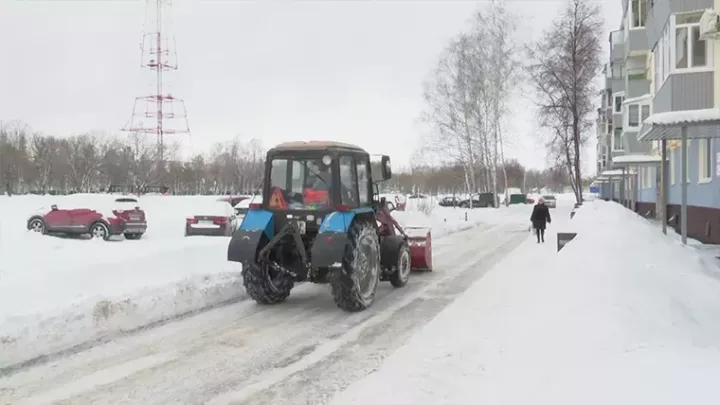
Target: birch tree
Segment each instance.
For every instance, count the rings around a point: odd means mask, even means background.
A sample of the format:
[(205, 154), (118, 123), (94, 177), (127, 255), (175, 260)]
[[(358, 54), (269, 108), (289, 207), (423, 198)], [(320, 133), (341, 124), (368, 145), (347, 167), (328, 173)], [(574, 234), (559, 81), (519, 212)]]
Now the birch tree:
[(458, 164), (463, 168), (466, 192), (492, 191), (497, 193), (497, 169), (502, 166), (502, 133), (500, 124), (508, 112), (506, 105), (512, 94), (518, 70), (518, 63), (515, 57), (516, 47), (512, 40), (515, 30), (514, 17), (506, 10), (504, 1), (492, 0), (489, 5), (472, 16), (469, 29), (452, 40), (441, 56), (439, 63), (425, 89), (425, 99), (428, 106), (426, 121), (431, 124), (433, 132), (425, 141), (427, 148), (435, 154), (443, 156), (440, 160), (448, 164)]
[(477, 146), (477, 130), (475, 126), (473, 113), (475, 106), (468, 65), (472, 61), (468, 55), (471, 40), (467, 35), (463, 34), (453, 40), (443, 52), (430, 80), (425, 85), (424, 97), (427, 104), (426, 121), (432, 128), (433, 132), (426, 140), (427, 149), (440, 156), (442, 160), (459, 164), (463, 167), (465, 185), (467, 192), (477, 190), (476, 168), (478, 155)]
[(477, 102), (476, 117), (479, 127), (485, 129), (480, 131), (480, 137), (484, 142), (487, 156), (493, 156), (487, 165), (493, 169), (488, 174), (492, 180), (492, 189), (497, 195), (497, 170), (499, 166), (503, 172), (504, 186), (507, 191), (508, 184), (503, 151), (504, 136), (501, 126), (503, 120), (510, 112), (507, 105), (513, 96), (519, 80), (520, 64), (517, 57), (518, 48), (513, 38), (516, 31), (515, 16), (507, 10), (505, 1), (492, 0), (485, 10), (478, 11), (474, 16), (472, 27), (473, 48), (475, 57), (473, 73)]
[(552, 132), (551, 140), (548, 144), (549, 152), (559, 160), (568, 173), (578, 203), (582, 203), (581, 152), (587, 139), (587, 132), (592, 129), (593, 123), (591, 115), (594, 110), (595, 80), (600, 70), (601, 38), (603, 34), (603, 21), (598, 6), (590, 4), (589, 0), (569, 0), (562, 14), (543, 35), (541, 39), (527, 49), (531, 62), (527, 68), (528, 73), (537, 95), (538, 116), (541, 124)]

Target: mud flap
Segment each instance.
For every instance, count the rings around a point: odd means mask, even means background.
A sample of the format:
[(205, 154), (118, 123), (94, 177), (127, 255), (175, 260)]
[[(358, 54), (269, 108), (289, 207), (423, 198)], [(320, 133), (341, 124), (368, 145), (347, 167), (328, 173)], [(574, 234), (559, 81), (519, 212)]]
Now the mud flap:
[(392, 270), (397, 265), (400, 248), (405, 239), (402, 235), (390, 235), (382, 238), (381, 245), (381, 264), (383, 269)]
[(228, 246), (227, 260), (230, 261), (244, 263), (251, 262), (255, 262), (257, 253), (260, 248), (259, 244), (265, 232), (261, 230), (253, 231), (241, 230), (236, 231), (233, 235)]
[(346, 232), (322, 232), (317, 235), (311, 248), (311, 261), (312, 265), (319, 268), (326, 267), (332, 267), (336, 265), (341, 264), (345, 253), (345, 247), (348, 242), (348, 238)]

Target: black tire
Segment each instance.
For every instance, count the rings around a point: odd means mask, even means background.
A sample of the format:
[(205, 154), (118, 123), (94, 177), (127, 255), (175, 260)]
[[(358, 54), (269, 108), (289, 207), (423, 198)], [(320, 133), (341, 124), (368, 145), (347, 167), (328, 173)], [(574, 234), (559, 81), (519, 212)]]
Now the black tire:
[[(348, 232), (348, 244), (345, 248), (344, 256), (342, 262), (342, 268), (330, 270), (328, 277), (334, 301), (339, 308), (349, 312), (361, 311), (369, 307), (373, 302), (380, 282), (381, 268), (380, 252), (378, 235), (374, 224), (368, 221), (364, 221), (359, 218), (352, 223)], [(365, 266), (360, 267), (362, 258)], [(364, 290), (361, 286), (366, 283)], [(360, 274), (361, 279), (357, 279)]]
[(143, 233), (126, 233), (128, 234), (124, 234), (125, 238), (129, 240), (138, 240), (142, 238)]
[(34, 218), (29, 222), (28, 226), (28, 230), (37, 232), (43, 234), (43, 235), (47, 234), (47, 229), (43, 219), (41, 218)]
[(279, 303), (287, 299), (294, 285), (294, 280), (290, 275), (277, 273), (271, 270), (265, 275), (262, 267), (255, 263), (248, 265), (243, 265), (242, 274), (244, 286), (248, 295), (259, 304), (268, 305)]
[(457, 206), (460, 208), (469, 208), (468, 204), (463, 202), (464, 203), (461, 203)]
[(94, 222), (90, 227), (90, 234), (91, 238), (101, 238), (106, 241), (110, 239), (111, 236), (108, 226), (101, 222)]
[(400, 248), (398, 254), (398, 260), (396, 265), (396, 269), (392, 274), (390, 278), (390, 282), (393, 287), (398, 288), (405, 286), (408, 282), (411, 270), (411, 254), (409, 246), (405, 243), (403, 243)]

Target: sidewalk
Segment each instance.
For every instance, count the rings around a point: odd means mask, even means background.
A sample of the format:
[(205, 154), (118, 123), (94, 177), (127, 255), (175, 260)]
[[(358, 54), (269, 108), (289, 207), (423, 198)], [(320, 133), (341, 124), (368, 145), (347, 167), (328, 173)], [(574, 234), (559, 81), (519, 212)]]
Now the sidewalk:
[(717, 377), (720, 373), (720, 280), (710, 276), (706, 266), (694, 250), (663, 234), (645, 220), (616, 204), (596, 201), (585, 203), (572, 221), (553, 221), (552, 234), (573, 227), (579, 235), (557, 254), (553, 238), (543, 245), (529, 238), (512, 256), (499, 264), (427, 325), (403, 347), (391, 356), (379, 370), (356, 383), (334, 398), (332, 405), (359, 404), (533, 404), (715, 404), (720, 393)]

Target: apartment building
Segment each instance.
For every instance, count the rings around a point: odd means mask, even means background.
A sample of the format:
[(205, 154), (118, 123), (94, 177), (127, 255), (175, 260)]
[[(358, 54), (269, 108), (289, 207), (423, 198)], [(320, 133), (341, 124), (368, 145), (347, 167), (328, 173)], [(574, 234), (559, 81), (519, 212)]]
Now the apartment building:
[[(598, 113), (598, 173), (611, 169), (614, 157), (630, 154), (648, 154), (652, 145), (639, 142), (637, 138), (641, 123), (651, 114), (651, 79), (648, 73), (648, 57), (650, 50), (646, 26), (648, 9), (646, 0), (622, 0), (624, 12), (620, 28), (609, 35), (609, 57), (605, 67), (605, 87), (602, 91), (602, 105)], [(620, 196), (620, 182), (603, 184), (603, 193), (616, 199)], [(633, 177), (627, 181), (636, 181)], [(609, 190), (613, 185), (616, 190)]]
[[(637, 155), (660, 155), (659, 142), (639, 142), (637, 135), (643, 121), (652, 114), (674, 111), (688, 111), (720, 107), (720, 79), (715, 72), (715, 66), (720, 65), (720, 41), (701, 39), (699, 21), (706, 9), (720, 9), (720, 0), (623, 0), (624, 16), (621, 28), (625, 58), (623, 72), (625, 87), (623, 92), (613, 93), (613, 99), (622, 98), (622, 153)], [(720, 181), (716, 151), (720, 152), (714, 139), (690, 139), (688, 143), (688, 177), (680, 180), (680, 141), (668, 141), (669, 172), (668, 215), (670, 226), (677, 226), (681, 201), (681, 181), (688, 183), (688, 236), (710, 243), (720, 243)], [(641, 167), (627, 180), (634, 185), (632, 191), (635, 211), (644, 215), (657, 212), (659, 181), (659, 165)], [(694, 138), (694, 132), (708, 129), (689, 124), (687, 137)], [(608, 190), (603, 188), (603, 197), (608, 199)], [(613, 168), (610, 161), (603, 170)], [(713, 130), (720, 134), (720, 127)]]

